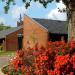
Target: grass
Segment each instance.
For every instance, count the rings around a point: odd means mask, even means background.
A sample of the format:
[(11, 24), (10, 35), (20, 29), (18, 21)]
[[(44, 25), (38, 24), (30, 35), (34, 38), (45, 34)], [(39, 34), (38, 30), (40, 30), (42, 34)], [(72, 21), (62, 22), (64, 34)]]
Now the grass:
[(0, 56), (14, 56), (16, 52), (17, 51), (0, 51)]

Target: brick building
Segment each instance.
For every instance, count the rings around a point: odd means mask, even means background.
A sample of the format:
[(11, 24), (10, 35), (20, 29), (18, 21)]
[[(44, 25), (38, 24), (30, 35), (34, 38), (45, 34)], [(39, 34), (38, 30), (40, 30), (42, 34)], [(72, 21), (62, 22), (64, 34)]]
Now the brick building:
[(22, 41), (22, 45), (24, 46), (21, 46), (25, 49), (29, 47), (33, 47), (37, 42), (39, 45), (39, 47), (42, 46), (46, 47), (47, 43), (49, 40), (56, 41), (60, 41), (63, 36), (64, 38), (64, 39), (67, 43), (68, 35), (68, 31), (67, 22), (63, 21), (52, 20), (46, 19), (32, 18), (29, 17), (25, 15), (24, 18), (24, 20), (20, 22), (17, 22), (18, 27), (17, 25), (17, 27), (6, 30), (0, 32), (0, 44), (3, 45), (4, 50), (16, 50), (19, 48), (17, 47), (21, 45), (20, 41), (18, 44), (18, 36), (16, 35), (21, 34), (23, 34), (23, 39), (20, 40), (19, 38), (19, 41), (23, 40)]
[(16, 35), (24, 33), (23, 32), (22, 26), (17, 26), (19, 27), (11, 28), (6, 30), (0, 31), (0, 46), (1, 44), (3, 46), (3, 50), (17, 50), (18, 48), (18, 36)]
[(31, 47), (35, 46), (33, 45), (37, 43), (38, 43), (40, 48), (40, 46), (44, 46), (45, 47), (46, 46), (48, 41), (50, 40), (55, 41), (60, 41), (63, 36), (64, 38), (64, 40), (67, 41), (68, 35), (68, 31), (67, 22), (63, 21), (52, 20), (46, 19), (39, 19), (33, 18), (33, 19), (25, 15), (23, 23), (23, 47), (24, 49), (30, 46)]
[(22, 18), (20, 13), (20, 17), (18, 22), (17, 20), (17, 27), (14, 27), (6, 30), (0, 31), (0, 45), (4, 48), (2, 49), (7, 51), (8, 50), (15, 50), (19, 49), (19, 47), (18, 40), (19, 42), (18, 38), (20, 34), (21, 36), (23, 33), (23, 23)]

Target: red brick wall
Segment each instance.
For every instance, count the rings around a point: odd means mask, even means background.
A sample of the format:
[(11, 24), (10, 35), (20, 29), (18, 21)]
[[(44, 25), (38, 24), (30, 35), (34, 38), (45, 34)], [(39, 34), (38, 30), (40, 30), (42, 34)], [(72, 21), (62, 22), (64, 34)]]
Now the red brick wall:
[[(46, 45), (48, 41), (48, 34), (47, 30), (43, 27), (41, 26), (43, 25), (40, 25), (36, 22), (27, 16), (24, 17), (24, 22), (22, 23), (24, 23), (23, 27), (24, 25), (23, 29), (24, 27), (23, 32), (23, 37), (24, 35), (23, 42), (23, 47), (24, 49), (30, 46), (31, 47), (33, 47), (35, 43), (39, 42), (37, 43), (39, 43), (39, 47), (42, 46), (46, 46)], [(27, 42), (28, 42), (28, 43), (27, 44)]]
[(17, 35), (19, 33), (23, 33), (23, 29), (21, 29), (12, 33), (7, 36), (6, 37), (6, 50), (17, 50), (18, 46), (18, 45), (17, 41), (18, 43)]

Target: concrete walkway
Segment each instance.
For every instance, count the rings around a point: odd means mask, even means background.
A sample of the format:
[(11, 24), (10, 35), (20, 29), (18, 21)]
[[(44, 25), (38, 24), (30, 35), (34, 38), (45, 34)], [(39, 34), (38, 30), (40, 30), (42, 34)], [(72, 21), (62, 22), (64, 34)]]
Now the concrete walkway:
[(8, 56), (1, 56), (0, 59), (0, 75), (5, 75), (1, 72), (1, 68), (9, 63), (9, 62), (12, 57)]
[(6, 75), (2, 73), (1, 68), (0, 70), (0, 75)]

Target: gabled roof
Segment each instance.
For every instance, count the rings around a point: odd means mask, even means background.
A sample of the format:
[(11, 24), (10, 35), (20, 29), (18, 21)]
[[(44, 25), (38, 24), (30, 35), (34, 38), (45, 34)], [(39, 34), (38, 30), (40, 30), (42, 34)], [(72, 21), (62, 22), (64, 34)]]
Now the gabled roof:
[[(48, 32), (52, 33), (63, 34), (68, 34), (68, 30), (67, 26), (68, 28), (67, 23), (66, 21), (59, 21), (55, 20), (43, 19), (33, 18), (33, 20), (34, 20), (41, 25), (42, 28), (42, 26), (48, 30)], [(24, 27), (20, 26), (17, 26), (19, 27), (11, 28), (6, 30), (0, 31), (0, 39), (3, 38), (4, 38), (8, 35)]]
[(43, 26), (51, 33), (64, 34), (68, 34), (68, 26), (67, 21), (60, 21), (56, 20), (44, 19), (39, 19), (33, 18), (34, 20)]
[(8, 35), (22, 28), (22, 26), (18, 26), (18, 27), (11, 28), (6, 30), (0, 31), (0, 39), (3, 38), (4, 38)]

